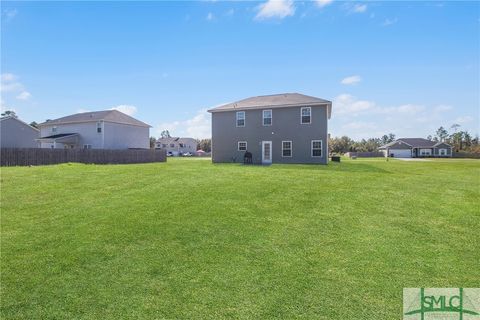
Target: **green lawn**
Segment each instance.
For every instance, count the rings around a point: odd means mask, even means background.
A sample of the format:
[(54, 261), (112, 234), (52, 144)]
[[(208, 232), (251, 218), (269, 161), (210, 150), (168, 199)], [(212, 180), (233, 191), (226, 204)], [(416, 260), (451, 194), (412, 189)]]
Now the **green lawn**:
[(207, 160), (169, 158), (167, 163), (131, 165), (91, 165), (71, 164), (37, 167), (1, 168), (1, 319), (173, 319), (240, 318), (245, 319), (296, 318), (313, 319), (400, 319), (402, 310), (402, 288), (407, 287), (478, 287), (480, 283), (480, 231), (480, 160), (437, 160), (426, 162), (386, 161), (382, 159), (346, 160), (326, 166), (299, 165), (246, 166), (235, 164), (212, 164)]

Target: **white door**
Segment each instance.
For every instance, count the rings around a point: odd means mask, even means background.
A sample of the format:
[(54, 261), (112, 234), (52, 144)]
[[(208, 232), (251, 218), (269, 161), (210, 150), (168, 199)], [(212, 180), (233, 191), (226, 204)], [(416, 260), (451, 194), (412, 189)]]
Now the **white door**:
[(410, 149), (388, 149), (389, 157), (402, 158), (410, 158), (412, 157), (412, 153)]
[(262, 141), (262, 164), (271, 164), (272, 162), (272, 142), (270, 141)]

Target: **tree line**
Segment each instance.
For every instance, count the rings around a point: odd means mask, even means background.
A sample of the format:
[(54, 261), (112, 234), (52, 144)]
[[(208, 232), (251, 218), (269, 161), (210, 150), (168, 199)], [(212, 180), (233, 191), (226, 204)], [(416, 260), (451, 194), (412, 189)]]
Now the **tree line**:
[[(451, 133), (443, 127), (438, 128), (434, 134), (426, 137), (429, 140), (437, 142), (444, 142), (450, 144), (453, 148), (454, 152), (461, 152), (480, 153), (479, 137), (477, 134), (474, 138), (468, 131), (459, 130), (460, 126), (461, 125), (455, 124), (450, 127)], [(371, 152), (378, 151), (378, 148), (395, 140), (396, 138), (395, 134), (391, 133), (380, 138), (375, 138), (363, 139), (356, 141), (347, 136), (329, 138), (329, 152), (334, 153), (343, 154), (349, 152)]]

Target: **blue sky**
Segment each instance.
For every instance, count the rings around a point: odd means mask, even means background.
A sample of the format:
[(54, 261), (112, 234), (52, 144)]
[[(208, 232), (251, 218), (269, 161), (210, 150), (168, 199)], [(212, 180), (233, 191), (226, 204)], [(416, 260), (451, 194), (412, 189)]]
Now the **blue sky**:
[(2, 110), (13, 109), (23, 120), (40, 122), (85, 110), (89, 111), (118, 108), (152, 125), (151, 135), (158, 136), (161, 130), (168, 129), (177, 136), (210, 137), (210, 115), (204, 110), (214, 106), (252, 96), (286, 92), (298, 92), (334, 101), (329, 130), (333, 136), (347, 135), (357, 139), (378, 136), (390, 132), (407, 137), (425, 137), (441, 126), (449, 128), (454, 122), (474, 134), (479, 133), (480, 69), (480, 4), (476, 2), (383, 2), (292, 1), (253, 2), (202, 1), (194, 2), (1, 2), (1, 36)]

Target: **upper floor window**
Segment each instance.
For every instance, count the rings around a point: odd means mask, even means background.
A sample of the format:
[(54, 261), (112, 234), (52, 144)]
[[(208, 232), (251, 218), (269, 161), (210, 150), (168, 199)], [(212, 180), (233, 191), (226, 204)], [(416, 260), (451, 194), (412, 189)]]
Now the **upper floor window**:
[(272, 110), (263, 110), (263, 126), (271, 126), (272, 124)]
[(183, 143), (179, 143), (179, 146), (180, 148), (184, 148), (185, 146)]
[(101, 133), (102, 131), (102, 123), (101, 122), (97, 122), (97, 133)]
[(322, 140), (312, 140), (311, 143), (311, 153), (312, 157), (322, 157)]
[(311, 107), (302, 107), (301, 110), (301, 124), (310, 124), (311, 122)]
[(172, 143), (173, 144), (170, 144), (171, 149), (172, 148), (176, 146)]
[(54, 126), (52, 128), (52, 133), (56, 133), (57, 132), (57, 128), (58, 127)]
[(162, 147), (165, 148), (167, 147), (167, 144), (162, 144)]
[(244, 127), (245, 125), (245, 112), (243, 111), (238, 111), (240, 112), (236, 112), (236, 126), (239, 127)]

